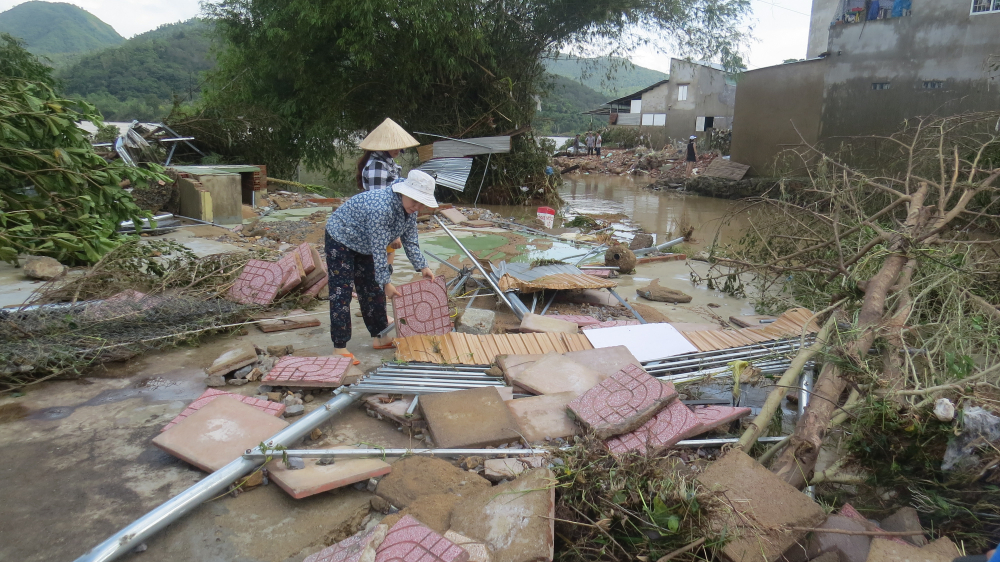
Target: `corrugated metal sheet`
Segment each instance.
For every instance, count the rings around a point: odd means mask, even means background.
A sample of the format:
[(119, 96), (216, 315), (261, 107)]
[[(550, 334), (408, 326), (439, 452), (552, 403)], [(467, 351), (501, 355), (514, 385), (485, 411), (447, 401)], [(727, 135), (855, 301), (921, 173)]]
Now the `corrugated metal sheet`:
[(775, 322), (757, 327), (734, 330), (711, 330), (683, 332), (684, 336), (701, 351), (712, 351), (743, 346), (790, 337), (800, 336), (804, 325), (808, 322), (807, 335), (819, 331), (819, 326), (815, 319), (811, 320), (813, 313), (807, 309), (801, 308), (787, 310)]
[(445, 364), (486, 365), (493, 363), (498, 355), (509, 354), (542, 354), (550, 352), (565, 353), (593, 348), (586, 336), (579, 334), (555, 333), (501, 334), (493, 335), (476, 335), (453, 332), (442, 336), (413, 336), (395, 339), (397, 360), (409, 362), (425, 362)]
[(469, 176), (471, 172), (472, 162), (472, 158), (434, 158), (421, 165), (419, 169), (435, 176), (436, 183), (445, 187), (458, 191), (464, 191)]
[(510, 152), (511, 145), (510, 136), (497, 136), (493, 137), (484, 137), (455, 140), (446, 140), (438, 141), (433, 144), (433, 158), (473, 156), (477, 155), (506, 153)]

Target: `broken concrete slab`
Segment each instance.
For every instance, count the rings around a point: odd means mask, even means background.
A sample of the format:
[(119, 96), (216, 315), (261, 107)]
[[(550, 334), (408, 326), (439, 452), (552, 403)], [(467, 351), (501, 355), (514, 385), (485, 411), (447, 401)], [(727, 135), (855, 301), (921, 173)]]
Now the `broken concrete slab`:
[(286, 356), (280, 359), (262, 380), (272, 385), (314, 388), (332, 388), (355, 383), (362, 376), (359, 370), (355, 369), (356, 373), (352, 374), (352, 360), (348, 357), (337, 356), (321, 357), (308, 357)]
[(712, 523), (716, 528), (726, 527), (733, 538), (722, 550), (723, 557), (732, 562), (759, 560), (774, 562), (795, 543), (802, 541), (806, 532), (788, 532), (777, 530), (788, 526), (814, 527), (826, 520), (826, 514), (818, 504), (795, 488), (772, 473), (740, 450), (733, 449), (708, 467), (698, 478), (702, 484), (725, 495), (726, 501), (737, 513), (724, 514)]
[(492, 332), (495, 319), (495, 312), (491, 310), (478, 309), (474, 308), (470, 309), (466, 308), (458, 320), (456, 329), (458, 332), (479, 335), (486, 335)]
[(522, 562), (552, 560), (554, 555), (554, 535), (555, 477), (551, 470), (543, 468), (529, 471), (515, 480), (480, 492), (462, 500), (455, 507), (452, 513), (452, 529), (461, 534), (486, 544), (495, 562)]
[(448, 530), (444, 535), (445, 538), (465, 550), (469, 553), (469, 562), (491, 562), (491, 557), (488, 549), (484, 543), (476, 541), (452, 530)]
[(529, 470), (540, 468), (548, 467), (548, 461), (545, 457), (531, 456), (533, 457), (501, 458), (487, 459), (484, 463), (484, 476), (492, 482), (499, 482), (505, 479), (512, 480), (518, 477), (523, 473)]
[(607, 439), (611, 437), (636, 430), (678, 396), (672, 385), (668, 387), (635, 365), (629, 365), (569, 403), (567, 409), (578, 422), (601, 439)]
[(454, 505), (461, 500), (460, 496), (454, 494), (447, 493), (443, 494), (433, 494), (420, 497), (415, 500), (408, 506), (397, 513), (384, 519), (383, 523), (391, 525), (403, 517), (408, 515), (416, 519), (434, 531), (443, 534), (449, 529), (451, 515)]
[(899, 537), (916, 546), (921, 547), (928, 544), (927, 540), (924, 534), (923, 528), (920, 522), (918, 512), (913, 507), (908, 506), (901, 508), (880, 522), (880, 527), (886, 531), (895, 532), (902, 532), (911, 531), (915, 533), (911, 536)]
[(497, 364), (503, 372), (505, 379), (508, 384), (512, 384), (511, 381), (535, 362), (544, 356), (544, 354), (515, 354), (511, 355), (498, 355), (496, 359)]
[(375, 560), (375, 551), (382, 543), (390, 528), (386, 525), (379, 525), (368, 531), (363, 531), (305, 558), (303, 562), (359, 562), (363, 559), (367, 562)]
[(692, 297), (683, 292), (665, 287), (659, 286), (659, 280), (658, 278), (651, 281), (647, 287), (641, 288), (637, 288), (636, 293), (641, 297), (653, 301), (673, 303), (691, 303)]
[(284, 283), (285, 273), (277, 263), (268, 262), (260, 260), (249, 260), (228, 293), (229, 299), (246, 304), (257, 304), (266, 305), (271, 303)]
[[(845, 503), (838, 512), (839, 515), (850, 518), (859, 523), (867, 530), (872, 532), (879, 531), (885, 531), (879, 525), (865, 517), (859, 512), (849, 503)], [(884, 538), (902, 545), (910, 544), (901, 537), (890, 536)]]
[[(268, 465), (270, 476), (273, 481), (295, 499), (299, 499), (352, 484), (383, 476), (391, 472), (391, 465), (377, 458), (357, 458), (337, 459), (331, 464), (318, 464), (317, 459), (305, 459), (304, 469), (292, 470), (285, 466), (282, 460), (278, 458)], [(335, 448), (349, 449), (353, 447), (335, 447)]]
[[(614, 455), (621, 455), (630, 452), (637, 452), (641, 454), (657, 455), (689, 436), (703, 432), (703, 426), (691, 410), (679, 400), (673, 400), (668, 405), (635, 431), (613, 437), (604, 443)], [(673, 384), (668, 382), (662, 384), (669, 385), (673, 391)]]
[(452, 208), (453, 209), (446, 209), (437, 211), (450, 221), (456, 225), (468, 222), (469, 219), (461, 212), (456, 209)]
[(491, 488), (490, 483), (479, 475), (465, 471), (444, 460), (432, 457), (412, 456), (397, 461), (392, 465), (393, 471), (381, 479), (375, 493), (397, 508), (406, 508), (418, 498), (429, 495), (448, 493), (465, 497), (478, 491)]
[(825, 553), (838, 553), (840, 558), (841, 562), (866, 562), (870, 550), (872, 537), (861, 534), (867, 531), (861, 524), (847, 517), (836, 515), (830, 515), (824, 523), (820, 525), (817, 529), (855, 532), (860, 534), (825, 533), (819, 530), (810, 534), (807, 549), (810, 559)]
[(248, 449), (255, 447), (286, 427), (288, 423), (251, 406), (227, 397), (220, 397), (213, 400), (172, 427), (156, 436), (152, 441), (157, 447), (207, 472), (214, 472), (239, 457)]
[(961, 554), (953, 542), (946, 536), (920, 548), (906, 543), (902, 544), (882, 538), (876, 538), (872, 540), (867, 562), (951, 562)]
[(295, 248), (295, 252), (297, 253), (304, 272), (307, 276), (317, 269), (318, 263), (321, 261), (318, 259), (318, 253), (309, 243), (302, 243)]
[(258, 398), (231, 393), (213, 389), (207, 389), (204, 393), (189, 404), (181, 413), (165, 426), (161, 430), (161, 432), (169, 429), (184, 419), (214, 400), (221, 397), (225, 397), (239, 401), (249, 405), (263, 412), (279, 418), (286, 408), (284, 404)]
[(251, 364), (257, 361), (257, 354), (256, 349), (252, 343), (243, 343), (238, 346), (227, 351), (218, 357), (206, 370), (206, 374), (211, 375), (225, 374)]
[(629, 350), (626, 346), (610, 346), (610, 347), (590, 349), (565, 353), (565, 357), (606, 375), (610, 376), (631, 365), (642, 368), (642, 364)]
[(265, 333), (320, 326), (320, 321), (313, 316), (308, 314), (304, 309), (295, 309), (283, 315), (263, 320), (258, 323), (258, 327)]
[(707, 432), (726, 425), (734, 421), (747, 416), (751, 413), (751, 408), (741, 407), (720, 406), (712, 405), (702, 405), (693, 407), (693, 412), (698, 420), (703, 426), (699, 433), (690, 434), (695, 435)]
[(540, 359), (524, 370), (515, 378), (511, 379), (511, 384), (519, 386), (534, 394), (551, 394), (563, 392), (573, 392), (578, 395), (583, 393), (599, 384), (609, 376), (574, 361), (556, 352), (546, 354)]
[(579, 333), (579, 326), (575, 323), (556, 319), (550, 316), (545, 316), (528, 313), (523, 316), (520, 326), (520, 332), (557, 333)]
[(470, 554), (464, 550), (410, 516), (405, 516), (391, 527), (384, 540), (376, 551), (375, 562), (467, 562)]
[(452, 392), (426, 394), (421, 396), (419, 405), (426, 420), (434, 443), (438, 448), (458, 448), (494, 446), (519, 440), (518, 425), (495, 387), (484, 387)]
[(369, 410), (400, 424), (407, 427), (423, 428), (427, 425), (419, 408), (414, 409), (413, 414), (407, 414), (408, 409), (413, 400), (414, 395), (403, 395), (401, 399), (393, 399), (387, 394), (378, 394), (374, 395), (368, 395), (364, 400), (366, 406)]
[(563, 438), (580, 434), (580, 427), (567, 415), (566, 406), (579, 395), (574, 392), (563, 392), (517, 399), (507, 402), (507, 406), (518, 425), (521, 435), (527, 444), (543, 441), (547, 438)]

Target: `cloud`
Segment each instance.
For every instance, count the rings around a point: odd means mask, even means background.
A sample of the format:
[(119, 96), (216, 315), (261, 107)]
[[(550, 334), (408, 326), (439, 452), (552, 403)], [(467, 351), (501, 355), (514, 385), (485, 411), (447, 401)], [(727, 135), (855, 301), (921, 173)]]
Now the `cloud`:
[[(118, 33), (127, 38), (156, 28), (161, 25), (186, 20), (196, 16), (200, 13), (199, 0), (68, 0), (68, 3), (75, 5), (91, 13), (114, 28)], [(23, 0), (0, 0), (0, 13), (24, 2)]]

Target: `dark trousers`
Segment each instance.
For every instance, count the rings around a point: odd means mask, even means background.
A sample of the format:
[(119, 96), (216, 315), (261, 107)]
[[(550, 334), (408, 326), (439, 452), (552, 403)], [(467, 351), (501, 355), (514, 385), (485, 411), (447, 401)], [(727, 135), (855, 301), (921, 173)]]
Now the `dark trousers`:
[(350, 306), (352, 298), (352, 286), (356, 290), (363, 319), (372, 337), (375, 337), (388, 326), (385, 295), (381, 286), (376, 282), (373, 256), (357, 253), (338, 242), (327, 233), (325, 239), (325, 249), (328, 273), (331, 328), (331, 338), (336, 348), (345, 348), (351, 337), (352, 331)]
[(598, 157), (602, 156), (601, 155), (601, 147), (595, 147), (596, 155)]

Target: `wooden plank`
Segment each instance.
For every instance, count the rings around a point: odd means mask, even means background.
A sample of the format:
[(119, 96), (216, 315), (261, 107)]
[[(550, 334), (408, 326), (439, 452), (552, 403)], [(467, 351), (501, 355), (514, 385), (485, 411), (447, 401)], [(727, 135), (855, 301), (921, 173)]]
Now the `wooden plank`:
[(454, 140), (446, 140), (438, 141), (433, 144), (433, 158), (472, 156), (476, 155), (509, 153), (511, 148), (510, 136), (496, 136), (494, 137), (483, 137), (464, 139), (465, 142)]
[(715, 177), (733, 180), (741, 180), (751, 166), (741, 164), (720, 158), (714, 158), (705, 171), (699, 175), (710, 177)]

